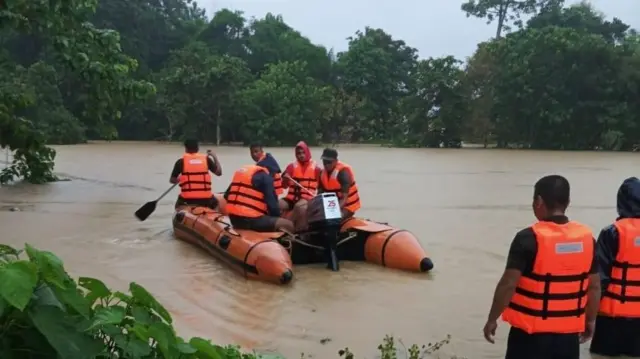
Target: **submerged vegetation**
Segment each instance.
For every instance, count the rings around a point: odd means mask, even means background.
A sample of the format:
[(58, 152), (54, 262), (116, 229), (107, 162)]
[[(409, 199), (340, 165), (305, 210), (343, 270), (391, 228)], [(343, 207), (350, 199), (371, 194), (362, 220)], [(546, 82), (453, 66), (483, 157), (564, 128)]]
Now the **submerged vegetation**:
[[(305, 139), (309, 144), (343, 142), (383, 143), (410, 147), (459, 147), (463, 141), (517, 148), (635, 150), (640, 141), (640, 35), (619, 19), (608, 20), (588, 3), (566, 6), (564, 0), (459, 0), (464, 14), (496, 22), (496, 37), (480, 44), (469, 59), (457, 59), (452, 56), (429, 57), (379, 28), (360, 29), (349, 40), (347, 50), (339, 53), (313, 43), (275, 14), (249, 19), (240, 12), (223, 9), (210, 16), (192, 0), (140, 1), (116, 0), (82, 0), (54, 1), (13, 0), (0, 3), (0, 146), (15, 151), (13, 164), (0, 174), (0, 184), (22, 177), (35, 184), (55, 180), (52, 171), (56, 153), (46, 145), (80, 143), (89, 139), (178, 140), (190, 135), (213, 143), (260, 141), (267, 145), (290, 145)], [(442, 42), (447, 42), (446, 28), (442, 30)]]
[[(95, 278), (81, 277), (76, 281), (66, 271), (60, 258), (48, 251), (39, 250), (26, 243), (24, 251), (5, 245), (0, 245), (0, 358), (5, 359), (152, 359), (276, 359), (282, 357), (242, 351), (238, 346), (219, 346), (206, 339), (195, 337), (187, 341), (176, 334), (170, 313), (143, 287), (135, 283), (130, 283), (128, 293), (110, 290), (104, 283)], [(399, 352), (395, 338), (387, 337), (379, 347), (381, 359), (396, 359), (399, 353), (410, 359), (428, 358), (450, 339), (420, 347), (416, 345)], [(346, 347), (337, 356), (349, 359), (357, 358)]]

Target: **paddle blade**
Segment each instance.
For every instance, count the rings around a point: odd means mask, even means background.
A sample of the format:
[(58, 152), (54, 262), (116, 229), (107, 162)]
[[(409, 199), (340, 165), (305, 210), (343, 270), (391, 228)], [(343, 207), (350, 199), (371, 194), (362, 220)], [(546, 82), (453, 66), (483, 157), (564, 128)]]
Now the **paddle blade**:
[(152, 201), (146, 203), (135, 212), (135, 216), (141, 221), (143, 221), (147, 219), (155, 210), (157, 205), (157, 201)]

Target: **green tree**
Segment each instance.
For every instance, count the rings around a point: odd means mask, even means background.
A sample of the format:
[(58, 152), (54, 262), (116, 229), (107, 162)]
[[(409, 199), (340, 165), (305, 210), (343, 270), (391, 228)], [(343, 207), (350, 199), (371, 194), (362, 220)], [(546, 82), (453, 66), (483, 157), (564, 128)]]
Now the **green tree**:
[(178, 131), (185, 136), (193, 136), (198, 133), (202, 139), (213, 140), (219, 145), (222, 138), (222, 127), (226, 128), (227, 132), (233, 131), (232, 120), (237, 120), (238, 95), (240, 90), (250, 82), (251, 76), (244, 61), (238, 58), (225, 55), (215, 55), (204, 43), (194, 42), (173, 55), (168, 68), (163, 73), (160, 81), (163, 85), (160, 103), (163, 111), (166, 115), (166, 126), (161, 127), (168, 140), (172, 140)]
[(399, 142), (405, 145), (411, 145), (431, 147), (459, 147), (461, 143), (461, 136), (463, 128), (463, 121), (466, 115), (466, 107), (462, 84), (464, 71), (460, 68), (461, 62), (451, 56), (440, 58), (430, 58), (419, 62), (414, 74), (415, 84), (410, 96), (404, 100), (406, 119), (402, 138)]
[(329, 88), (318, 86), (315, 80), (308, 74), (306, 62), (301, 61), (293, 61), (268, 65), (267, 70), (250, 86), (243, 93), (246, 119), (244, 129), (244, 138), (250, 141), (260, 141), (268, 145), (292, 145), (303, 139), (310, 144), (316, 144), (319, 139), (321, 121), (325, 116), (330, 93)]
[[(98, 29), (86, 21), (95, 9), (96, 2), (76, 0), (63, 3), (47, 2), (13, 1), (0, 14), (0, 38), (4, 45), (19, 37), (32, 36), (43, 45), (40, 49), (52, 49), (46, 52), (40, 50), (38, 56), (55, 67), (46, 67), (39, 63), (34, 64), (34, 71), (42, 74), (45, 69), (50, 79), (61, 78), (75, 78), (65, 84), (74, 83), (73, 95), (66, 98), (65, 105), (85, 126), (91, 127), (103, 134), (112, 128), (112, 121), (120, 116), (118, 109), (130, 102), (137, 100), (154, 91), (153, 84), (131, 80), (129, 73), (138, 65), (121, 51), (118, 34), (113, 31)], [(52, 175), (54, 151), (44, 149), (47, 139), (46, 134), (42, 133), (29, 117), (38, 114), (30, 107), (38, 105), (39, 91), (51, 90), (50, 86), (30, 88), (28, 84), (28, 71), (20, 65), (12, 65), (5, 56), (5, 65), (0, 78), (4, 83), (1, 87), (14, 95), (3, 95), (2, 111), (2, 146), (16, 151), (13, 164), (3, 171), (1, 178), (4, 183), (20, 176), (32, 182), (50, 181), (56, 177)], [(65, 94), (70, 94), (70, 88), (62, 86), (61, 91)], [(55, 121), (62, 119), (59, 115), (53, 115)], [(61, 75), (53, 75), (52, 70)], [(68, 119), (68, 114), (60, 113)]]
[(565, 0), (468, 0), (461, 5), (461, 10), (465, 12), (467, 17), (474, 16), (474, 17), (486, 19), (489, 24), (497, 20), (496, 33), (495, 37), (498, 39), (502, 37), (502, 32), (511, 30), (510, 22), (521, 28), (523, 24), (521, 19), (522, 15), (530, 14), (550, 6), (561, 6)]
[(582, 2), (565, 8), (558, 4), (555, 4), (546, 8), (527, 22), (527, 28), (542, 28), (550, 26), (556, 26), (570, 28), (579, 31), (583, 31), (587, 33), (600, 35), (609, 41), (614, 42), (620, 42), (625, 38), (626, 33), (630, 26), (624, 23), (620, 19), (615, 18), (611, 21), (605, 21), (604, 14), (597, 12), (591, 4), (586, 2)]
[(360, 123), (355, 140), (389, 140), (393, 137), (392, 130), (396, 128), (395, 124), (403, 118), (399, 108), (399, 101), (407, 95), (412, 82), (411, 71), (416, 67), (417, 49), (407, 46), (402, 40), (395, 40), (381, 29), (374, 29), (367, 27), (364, 32), (358, 31), (354, 37), (349, 38), (349, 51), (339, 53), (336, 65), (337, 84), (348, 93), (355, 94), (360, 98), (366, 100), (366, 105), (362, 107), (362, 117), (367, 119)]
[(313, 44), (306, 38), (286, 24), (281, 16), (268, 13), (264, 19), (253, 20), (249, 26), (249, 36), (247, 40), (247, 45), (249, 52), (248, 62), (249, 66), (254, 73), (259, 73), (267, 69), (268, 65), (284, 62), (304, 61), (307, 65), (307, 71), (314, 79), (326, 82), (330, 80), (331, 61), (325, 48)]
[[(602, 36), (584, 33), (570, 28), (547, 27), (540, 29), (530, 29), (510, 35), (505, 39), (493, 44), (491, 49), (500, 61), (502, 69), (497, 75), (494, 85), (495, 111), (497, 116), (496, 133), (499, 139), (526, 147), (568, 149), (592, 149), (603, 146), (602, 136), (617, 126), (625, 114), (625, 107), (620, 100), (620, 88), (619, 81), (621, 51), (605, 40)], [(617, 144), (611, 143), (606, 146), (613, 148)]]

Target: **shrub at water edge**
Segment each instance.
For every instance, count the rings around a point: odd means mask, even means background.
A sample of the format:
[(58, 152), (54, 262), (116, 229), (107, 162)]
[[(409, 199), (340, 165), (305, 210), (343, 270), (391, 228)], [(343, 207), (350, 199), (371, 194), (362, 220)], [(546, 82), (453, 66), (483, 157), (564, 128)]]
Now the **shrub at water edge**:
[[(167, 359), (275, 359), (281, 357), (242, 352), (238, 346), (219, 346), (197, 336), (187, 341), (176, 335), (169, 312), (143, 287), (132, 282), (127, 293), (112, 291), (101, 281), (93, 278), (81, 277), (77, 282), (68, 275), (61, 260), (51, 252), (39, 250), (26, 243), (24, 250), (17, 250), (9, 246), (0, 244), (0, 359), (50, 359), (54, 358), (75, 359), (109, 358), (130, 359), (162, 358)], [(418, 359), (436, 351), (444, 344), (447, 340), (420, 348), (415, 345), (403, 351), (409, 359)], [(379, 348), (382, 359), (393, 359), (397, 357), (396, 340), (387, 336)], [(346, 348), (338, 353), (341, 357), (353, 359), (354, 355)], [(21, 259), (22, 252), (26, 252), (27, 259)]]

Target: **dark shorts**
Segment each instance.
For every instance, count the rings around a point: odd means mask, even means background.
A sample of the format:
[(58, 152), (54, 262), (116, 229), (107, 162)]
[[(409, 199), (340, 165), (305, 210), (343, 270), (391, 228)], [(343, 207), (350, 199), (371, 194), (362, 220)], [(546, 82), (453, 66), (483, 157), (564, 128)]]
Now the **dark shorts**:
[(180, 196), (179, 195), (176, 201), (175, 206), (176, 207), (186, 205), (200, 206), (209, 208), (214, 209), (218, 206), (218, 201), (215, 196), (214, 196), (209, 199), (192, 199), (186, 200)]
[(590, 349), (591, 353), (607, 356), (615, 357), (619, 356), (640, 357), (640, 319), (636, 318), (614, 318), (603, 316), (598, 316), (596, 322), (596, 330), (590, 345)]
[(507, 348), (505, 359), (580, 359), (579, 334), (555, 334), (551, 333), (529, 334), (517, 328), (512, 327), (508, 335)]
[(235, 229), (240, 229), (251, 230), (259, 232), (272, 232), (276, 231), (276, 221), (281, 217), (263, 216), (254, 218), (240, 217), (230, 215), (229, 218), (231, 223)]
[(290, 211), (291, 210), (294, 208), (295, 202), (289, 199), (284, 198), (280, 199), (283, 200), (286, 204), (287, 202), (288, 208), (286, 208)]

